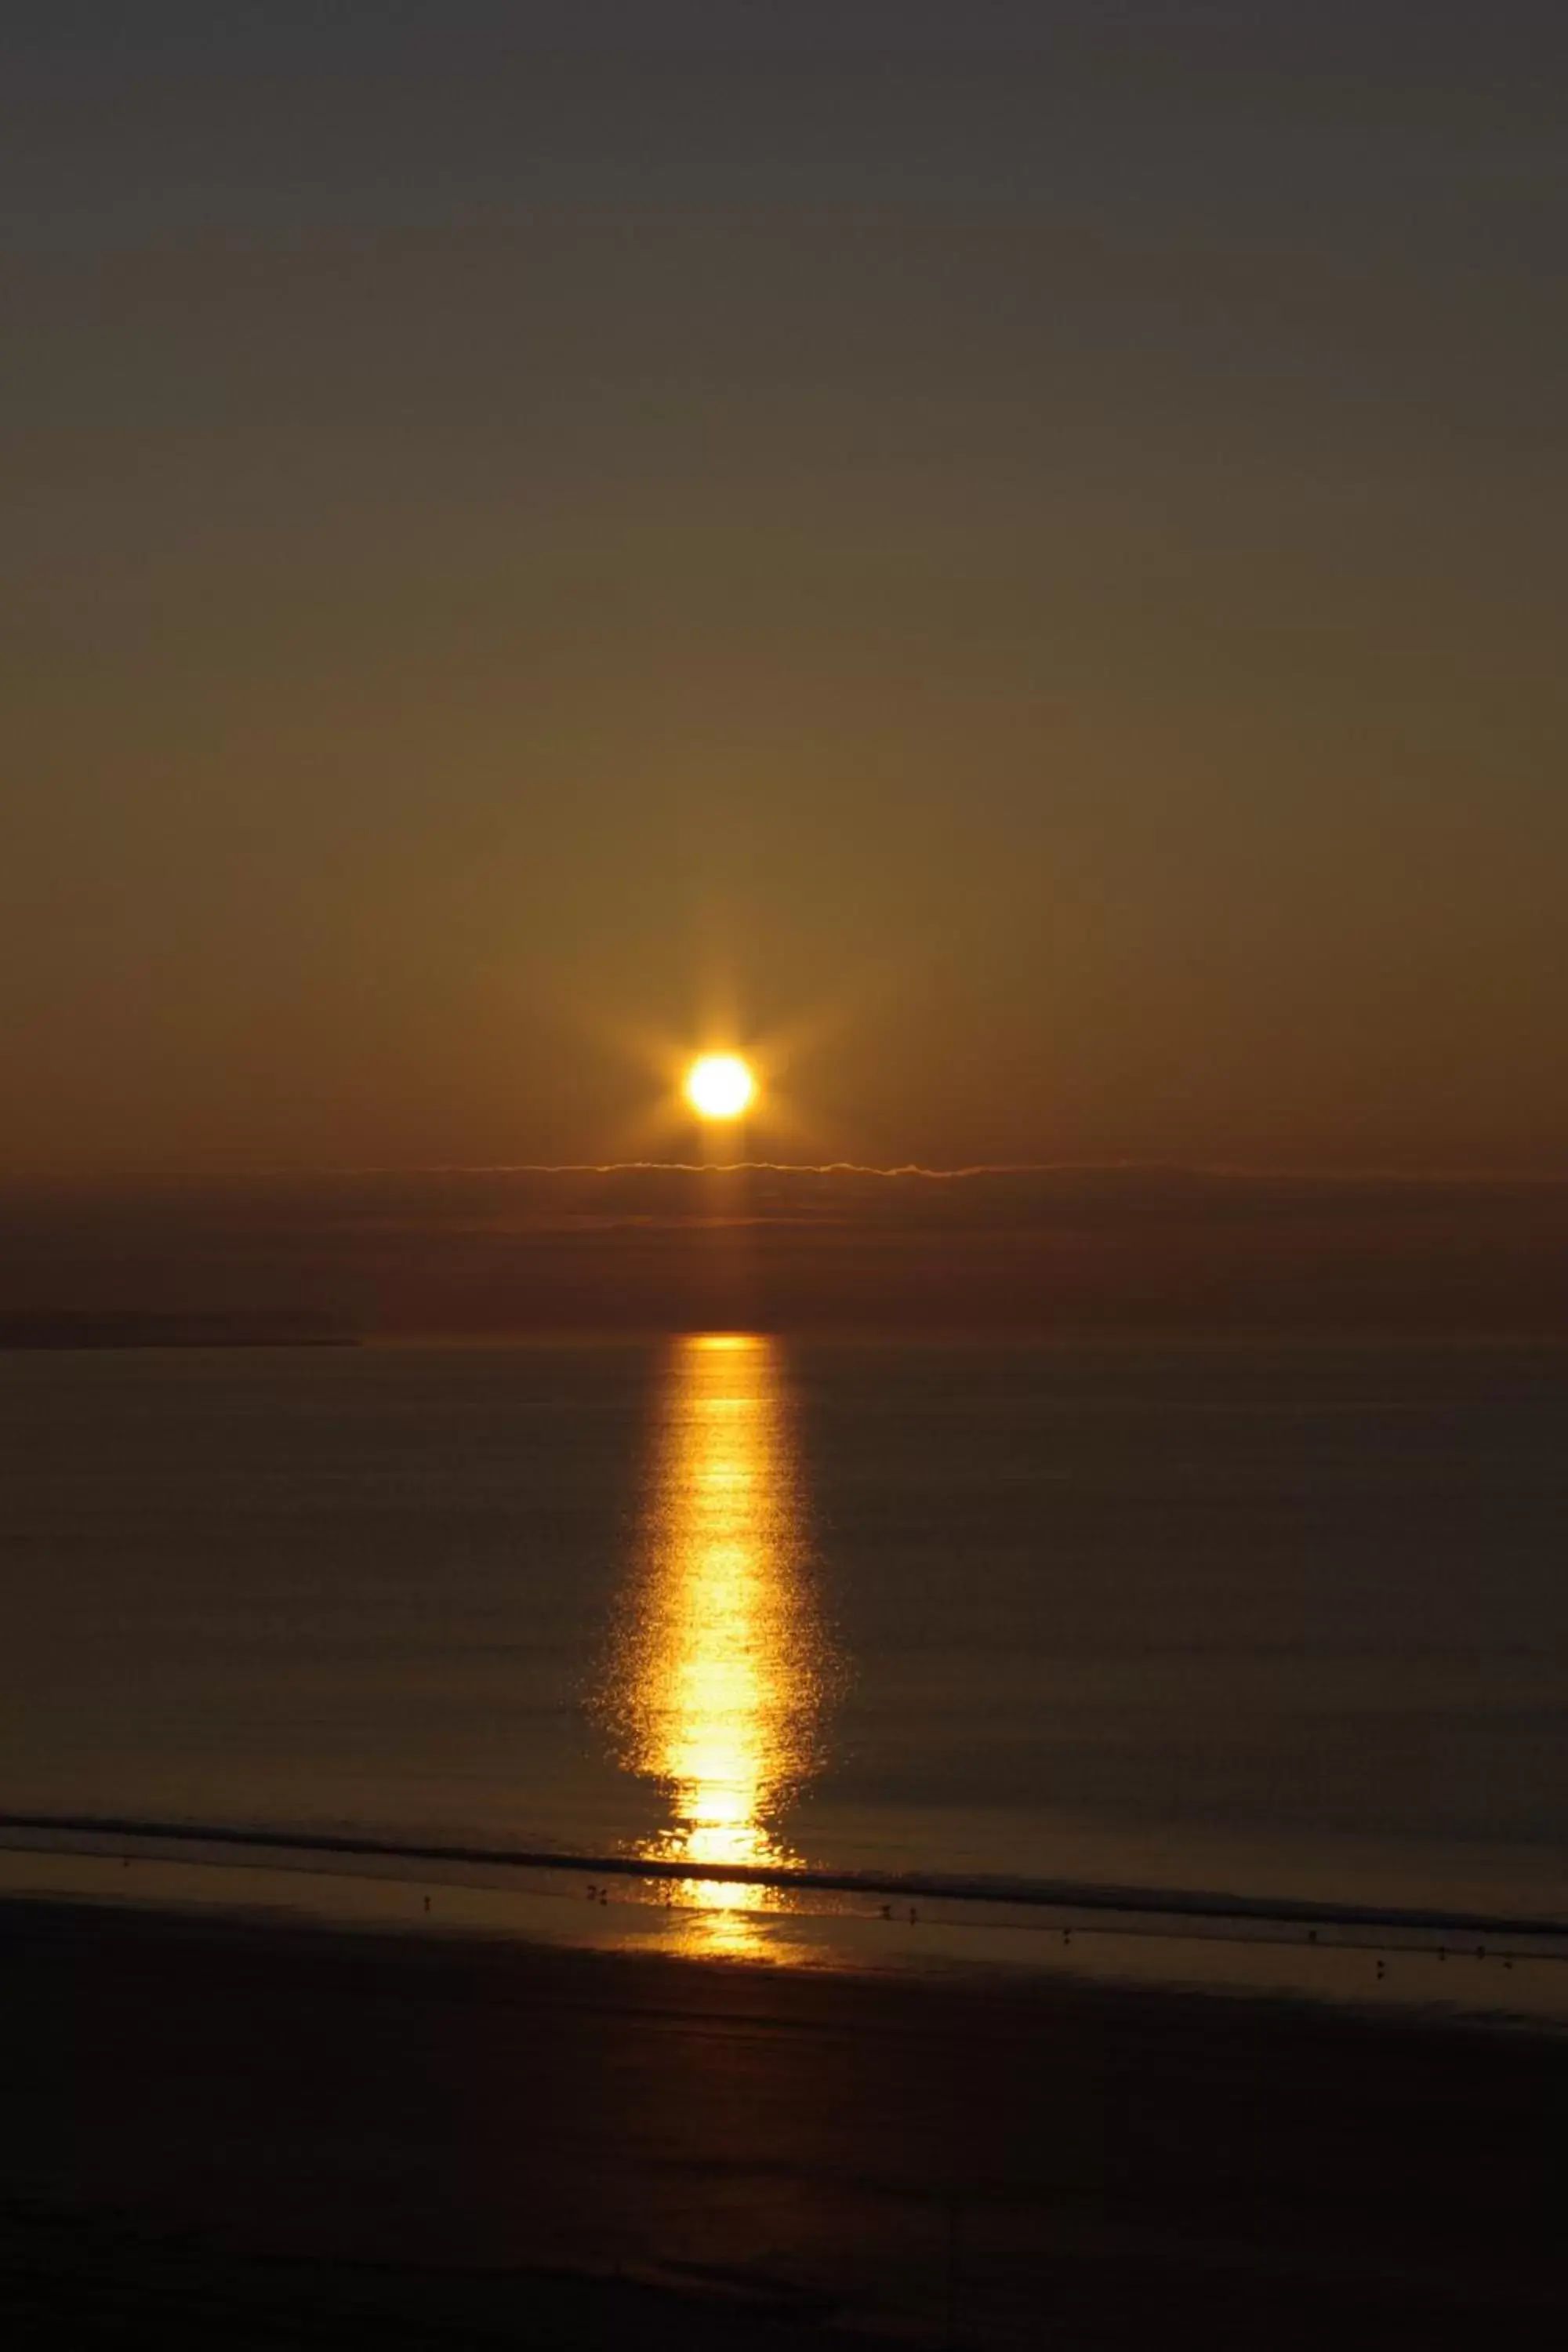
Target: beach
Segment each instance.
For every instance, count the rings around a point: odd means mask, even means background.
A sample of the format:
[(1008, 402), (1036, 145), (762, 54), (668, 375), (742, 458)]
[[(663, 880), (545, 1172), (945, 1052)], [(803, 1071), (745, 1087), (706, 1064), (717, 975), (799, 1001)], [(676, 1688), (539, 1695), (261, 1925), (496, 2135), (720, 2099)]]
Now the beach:
[(16, 1607), (1, 1665), (0, 2325), (29, 2343), (720, 2346), (888, 2337), (932, 2346), (1461, 2345), (1502, 2329), (1555, 2338), (1568, 2313), (1549, 2127), (1566, 2114), (1562, 1360), (1530, 1350), (793, 1344), (714, 1332), (657, 1342), (13, 1357), (3, 1450)]
[(871, 2332), (931, 2343), (1472, 2343), (1479, 2327), (1546, 2335), (1568, 2320), (1568, 2282), (1549, 2139), (1568, 2108), (1568, 2042), (1552, 2034), (1321, 2004), (1005, 1976), (831, 1972), (103, 1905), (16, 1901), (1, 1904), (4, 2265), (10, 2341), (280, 2342), (781, 2343)]

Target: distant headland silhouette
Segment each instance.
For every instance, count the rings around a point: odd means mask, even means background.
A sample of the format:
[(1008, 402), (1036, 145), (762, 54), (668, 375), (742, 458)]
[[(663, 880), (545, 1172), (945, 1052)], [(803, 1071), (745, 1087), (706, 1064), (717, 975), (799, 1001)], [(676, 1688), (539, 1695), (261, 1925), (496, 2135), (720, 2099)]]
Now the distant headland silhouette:
[(331, 1315), (310, 1310), (229, 1310), (177, 1312), (130, 1310), (99, 1312), (46, 1311), (0, 1313), (0, 1349), (36, 1349), (342, 1346), (356, 1344), (358, 1334)]

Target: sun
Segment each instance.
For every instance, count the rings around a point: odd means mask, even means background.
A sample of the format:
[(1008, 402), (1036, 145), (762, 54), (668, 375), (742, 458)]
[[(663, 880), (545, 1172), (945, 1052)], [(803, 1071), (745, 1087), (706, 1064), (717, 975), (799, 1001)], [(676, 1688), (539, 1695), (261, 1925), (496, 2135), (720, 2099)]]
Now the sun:
[(683, 1088), (687, 1100), (700, 1118), (710, 1120), (729, 1120), (739, 1117), (752, 1102), (757, 1090), (753, 1075), (743, 1059), (734, 1054), (704, 1054), (691, 1065), (685, 1076)]

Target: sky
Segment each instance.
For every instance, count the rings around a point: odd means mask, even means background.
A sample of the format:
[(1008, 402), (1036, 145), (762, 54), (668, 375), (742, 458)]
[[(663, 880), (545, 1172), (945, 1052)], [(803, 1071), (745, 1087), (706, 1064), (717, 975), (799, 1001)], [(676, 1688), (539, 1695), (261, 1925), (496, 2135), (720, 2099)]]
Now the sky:
[(462, 1167), (702, 1155), (668, 1108), (671, 1060), (702, 1044), (758, 1051), (768, 1086), (744, 1146), (758, 1157), (887, 1166), (1147, 1161), (1259, 1170), (1568, 1176), (1568, 667), (1564, 664), (1568, 16), (1531, 0), (11, 0), (0, 123), (5, 530), (0, 535), (0, 1175), (87, 1180), (150, 1171)]

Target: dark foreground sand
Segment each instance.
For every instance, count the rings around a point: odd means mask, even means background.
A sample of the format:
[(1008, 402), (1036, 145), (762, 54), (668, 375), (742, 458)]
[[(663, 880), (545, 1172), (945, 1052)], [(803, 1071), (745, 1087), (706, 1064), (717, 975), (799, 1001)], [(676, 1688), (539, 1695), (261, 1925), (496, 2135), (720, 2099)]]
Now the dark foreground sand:
[(1568, 2217), (1561, 2128), (1568, 2115), (1568, 2040), (1227, 1999), (1070, 1986), (854, 1978), (17, 1901), (0, 1906), (0, 2331), (11, 2345), (826, 2345), (843, 2328), (981, 2344), (1443, 2347), (1568, 2342)]

